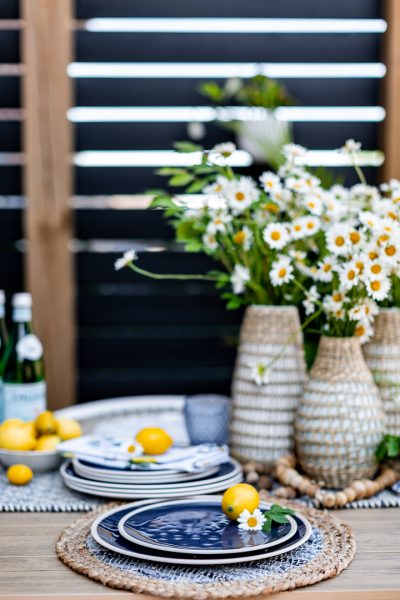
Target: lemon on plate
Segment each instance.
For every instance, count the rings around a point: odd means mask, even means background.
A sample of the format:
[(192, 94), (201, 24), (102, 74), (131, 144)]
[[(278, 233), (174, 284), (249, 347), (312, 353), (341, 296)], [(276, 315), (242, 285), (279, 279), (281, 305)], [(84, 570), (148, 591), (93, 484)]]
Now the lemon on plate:
[(68, 440), (82, 436), (82, 429), (80, 424), (76, 420), (69, 418), (65, 417), (61, 417), (57, 419), (57, 428), (56, 432), (59, 437), (64, 441)]
[(56, 435), (53, 434), (49, 435), (44, 435), (40, 437), (37, 441), (35, 448), (36, 451), (51, 451), (56, 449), (59, 443), (61, 443), (61, 438)]
[(9, 467), (7, 471), (7, 477), (10, 483), (14, 485), (24, 485), (28, 483), (32, 480), (33, 476), (33, 472), (31, 468), (25, 465), (21, 464), (16, 464)]
[(144, 454), (157, 455), (163, 454), (173, 445), (173, 440), (165, 430), (155, 427), (149, 427), (141, 430), (136, 436), (136, 440), (143, 448)]
[(14, 420), (9, 420), (3, 422), (0, 426), (0, 448), (3, 448), (7, 450), (22, 451), (30, 451), (36, 446), (36, 439), (32, 433), (31, 427), (27, 426), (25, 422), (18, 423)]
[(229, 519), (236, 520), (246, 508), (249, 512), (252, 512), (259, 507), (260, 500), (258, 491), (254, 487), (249, 484), (241, 483), (228, 488), (225, 492), (222, 498), (222, 510)]
[(36, 430), (39, 436), (46, 435), (55, 434), (57, 430), (57, 420), (52, 411), (47, 410), (38, 415), (35, 421)]

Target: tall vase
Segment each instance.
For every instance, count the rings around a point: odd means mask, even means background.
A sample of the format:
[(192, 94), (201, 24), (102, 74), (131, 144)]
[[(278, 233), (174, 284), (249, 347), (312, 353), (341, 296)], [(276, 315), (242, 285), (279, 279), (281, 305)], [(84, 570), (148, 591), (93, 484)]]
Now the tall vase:
[(385, 414), (385, 433), (400, 436), (400, 310), (396, 307), (395, 308), (381, 309), (374, 322), (374, 335), (371, 341), (363, 347), (365, 359), (372, 372), (375, 382), (379, 388)]
[(382, 436), (384, 425), (384, 416), (380, 399), (370, 371), (365, 362), (359, 342), (356, 338), (344, 338), (322, 337), (319, 344), (317, 355), (304, 391), (296, 419), (296, 448), (301, 466), (305, 473), (315, 479), (324, 481), (328, 487), (345, 487), (354, 480), (373, 476), (376, 470), (375, 450)]
[(302, 332), (297, 308), (293, 306), (284, 307), (272, 306), (249, 306), (246, 311), (240, 334), (240, 340), (232, 386), (232, 417), (230, 435), (230, 443), (232, 454), (243, 461), (254, 460), (270, 465), (279, 457), (293, 451), (294, 443), (294, 419), (306, 376)]

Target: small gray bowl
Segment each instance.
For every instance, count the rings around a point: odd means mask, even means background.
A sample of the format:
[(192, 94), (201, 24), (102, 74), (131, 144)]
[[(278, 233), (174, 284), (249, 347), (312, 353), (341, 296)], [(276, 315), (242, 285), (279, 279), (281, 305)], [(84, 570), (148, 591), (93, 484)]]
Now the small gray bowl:
[(3, 449), (0, 449), (0, 461), (5, 468), (17, 464), (22, 464), (31, 468), (35, 474), (35, 472), (44, 472), (54, 470), (58, 468), (62, 461), (62, 458), (57, 450), (39, 451), (15, 451)]

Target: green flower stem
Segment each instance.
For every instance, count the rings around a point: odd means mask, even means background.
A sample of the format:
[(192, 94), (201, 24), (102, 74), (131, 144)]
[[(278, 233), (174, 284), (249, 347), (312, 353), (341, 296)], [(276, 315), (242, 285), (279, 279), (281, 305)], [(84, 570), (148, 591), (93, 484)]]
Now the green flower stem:
[(218, 277), (210, 275), (194, 274), (160, 274), (151, 272), (147, 270), (141, 268), (132, 262), (127, 263), (127, 265), (130, 269), (141, 275), (154, 279), (161, 280), (193, 280), (212, 281), (214, 282), (218, 280)]

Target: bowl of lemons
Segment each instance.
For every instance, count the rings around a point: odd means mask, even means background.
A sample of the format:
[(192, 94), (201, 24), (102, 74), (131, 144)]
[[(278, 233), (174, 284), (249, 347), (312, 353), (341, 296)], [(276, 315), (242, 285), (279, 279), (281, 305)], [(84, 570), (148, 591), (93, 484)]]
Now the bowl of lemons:
[(30, 468), (34, 472), (42, 472), (54, 470), (60, 465), (62, 458), (57, 450), (57, 445), (63, 441), (82, 436), (82, 429), (79, 423), (73, 419), (62, 417), (58, 418), (50, 411), (44, 411), (33, 421), (25, 422), (19, 419), (7, 419), (0, 426), (0, 462), (6, 467), (17, 465), (24, 465)]

